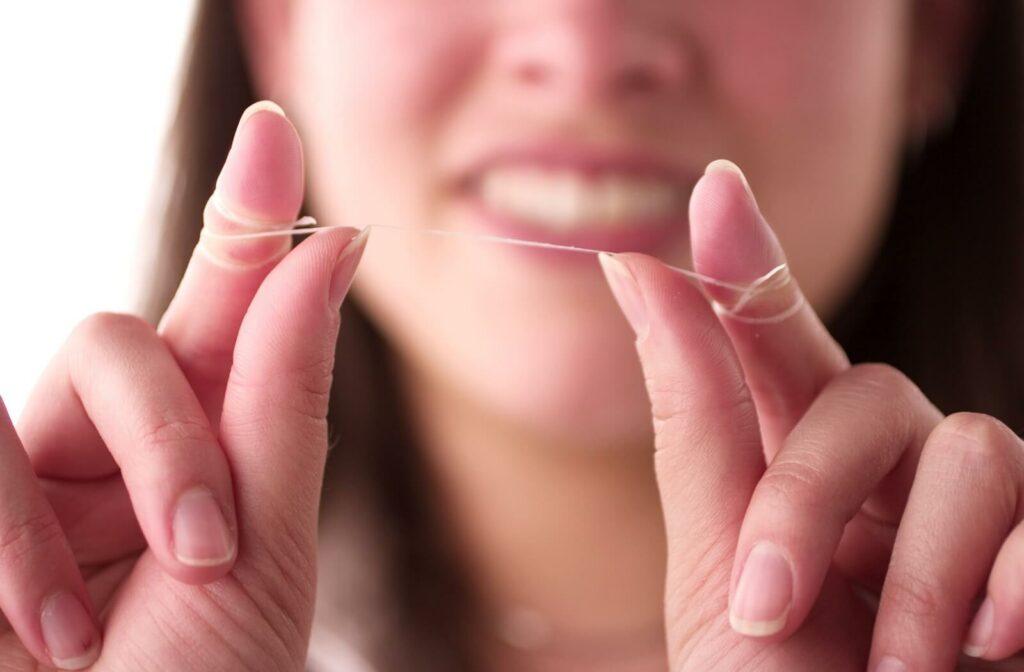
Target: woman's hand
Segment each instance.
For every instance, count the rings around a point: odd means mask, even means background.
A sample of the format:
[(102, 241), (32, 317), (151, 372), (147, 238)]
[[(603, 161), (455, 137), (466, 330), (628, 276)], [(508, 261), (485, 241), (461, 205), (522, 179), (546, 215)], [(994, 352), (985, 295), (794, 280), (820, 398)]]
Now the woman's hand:
[[(716, 312), (686, 279), (644, 255), (624, 254), (601, 259), (614, 292), (634, 328), (651, 398), (656, 432), (656, 468), (669, 538), (666, 614), (672, 670), (953, 670), (965, 640), (976, 594), (988, 594), (967, 639), (968, 651), (992, 661), (1008, 657), (1024, 646), (1024, 452), (1019, 438), (997, 421), (984, 415), (960, 414), (944, 418), (906, 377), (886, 365), (852, 366), (792, 282), (760, 296), (735, 315), (727, 304)], [(695, 188), (690, 207), (692, 249), (696, 270), (719, 281), (751, 282), (786, 261), (739, 170), (729, 163), (715, 162)], [(854, 595), (858, 585), (881, 596), (877, 614)], [(777, 322), (756, 321), (800, 304), (796, 314)], [(986, 669), (980, 661), (960, 656), (966, 669)], [(727, 300), (718, 287), (704, 287), (715, 299)]]
[[(79, 325), (39, 382), (15, 434), (5, 411), (0, 414), (0, 606), (9, 623), (0, 639), (0, 669), (37, 670), (37, 662), (74, 670), (94, 663), (94, 670), (302, 670), (314, 606), (317, 510), (327, 446), (326, 415), (341, 302), (358, 263), (362, 239), (352, 242), (354, 230), (317, 233), (290, 252), (290, 237), (237, 241), (203, 239), (158, 330), (127, 315), (99, 314)], [(241, 123), (213, 199), (204, 213), (206, 227), (224, 232), (239, 229), (238, 216), (267, 223), (293, 221), (302, 205), (302, 147), (292, 125), (269, 104), (250, 107)]]

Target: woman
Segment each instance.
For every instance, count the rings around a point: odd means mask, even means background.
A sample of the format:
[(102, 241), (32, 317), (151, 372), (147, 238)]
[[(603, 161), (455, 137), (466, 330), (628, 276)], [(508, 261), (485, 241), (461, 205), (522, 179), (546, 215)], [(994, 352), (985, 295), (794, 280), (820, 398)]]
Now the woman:
[[(1020, 122), (1019, 3), (999, 0), (706, 2), (588, 0), (468, 2), (235, 1), (202, 3), (183, 95), (161, 271), (170, 284), (154, 297), (160, 325), (106, 313), (83, 322), (47, 370), (15, 431), (4, 424), (0, 604), (11, 625), (0, 659), (10, 669), (35, 669), (36, 661), (69, 669), (278, 670), (338, 667), (344, 641), (381, 669), (606, 670), (941, 670), (1005, 660), (1024, 647), (1022, 484), (1020, 389)], [(395, 263), (401, 243), (367, 258), (346, 300), (366, 239), (351, 228), (317, 233), (290, 251), (285, 238), (199, 240), (198, 221), (215, 234), (293, 221), (304, 201), (304, 166), (308, 168), (307, 209), (325, 223), (514, 232), (578, 242), (601, 220), (608, 226), (604, 274), (481, 250)], [(720, 281), (748, 283), (786, 262), (794, 278), (739, 308), (709, 285), (718, 313), (688, 281), (659, 262), (675, 244), (687, 247), (699, 272)], [(536, 345), (514, 360), (508, 347)]]

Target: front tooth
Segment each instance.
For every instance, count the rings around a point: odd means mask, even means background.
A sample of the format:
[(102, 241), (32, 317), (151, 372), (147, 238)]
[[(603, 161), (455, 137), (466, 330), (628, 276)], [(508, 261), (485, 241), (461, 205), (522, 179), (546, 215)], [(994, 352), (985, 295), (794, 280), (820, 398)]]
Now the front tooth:
[(519, 189), (516, 193), (518, 198), (516, 205), (519, 214), (533, 220), (547, 221), (550, 217), (548, 215), (550, 208), (548, 204), (551, 189), (550, 180), (546, 174), (536, 170), (525, 170), (520, 173), (519, 180)]
[(602, 191), (602, 221), (606, 224), (616, 223), (625, 219), (629, 214), (632, 200), (631, 195), (632, 191), (631, 186), (626, 179), (612, 177), (604, 180)]
[(503, 211), (505, 202), (504, 197), (503, 177), (501, 171), (488, 171), (484, 174), (481, 189), (481, 193), (484, 202), (496, 210)]
[(582, 186), (576, 176), (563, 172), (556, 172), (549, 175), (545, 188), (543, 208), (548, 220), (564, 228), (580, 221), (581, 201), (585, 196), (582, 192)]
[(675, 205), (675, 191), (667, 184), (655, 182), (646, 182), (638, 192), (640, 196), (638, 200), (641, 209), (641, 213), (645, 216), (662, 216), (670, 213)]
[(677, 207), (677, 194), (672, 186), (660, 181), (608, 176), (596, 181), (568, 171), (513, 168), (492, 170), (484, 177), (481, 189), (484, 200), (499, 213), (535, 221), (560, 230), (588, 224), (611, 225), (632, 219), (653, 217), (667, 214)]

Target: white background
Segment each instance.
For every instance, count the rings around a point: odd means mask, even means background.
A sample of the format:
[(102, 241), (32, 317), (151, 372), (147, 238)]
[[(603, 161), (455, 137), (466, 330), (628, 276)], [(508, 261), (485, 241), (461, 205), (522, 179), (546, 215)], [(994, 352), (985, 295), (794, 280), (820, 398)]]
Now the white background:
[(157, 159), (177, 91), (181, 55), (193, 12), (193, 0), (91, 0), (55, 0), (0, 3), (0, 228), (0, 395), (16, 419), (34, 382), (76, 323), (92, 312), (104, 310), (136, 312), (144, 237), (155, 227), (143, 220), (156, 180)]

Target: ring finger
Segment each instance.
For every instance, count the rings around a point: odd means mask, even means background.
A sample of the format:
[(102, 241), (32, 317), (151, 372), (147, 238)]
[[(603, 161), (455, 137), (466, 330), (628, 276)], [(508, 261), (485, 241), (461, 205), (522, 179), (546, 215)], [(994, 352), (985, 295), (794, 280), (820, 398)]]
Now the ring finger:
[(999, 549), (1020, 516), (1021, 478), (1020, 441), (1007, 429), (989, 416), (956, 413), (942, 422), (928, 438), (897, 537), (876, 620), (871, 661), (873, 670), (952, 670), (962, 647), (973, 600), (983, 585)]

